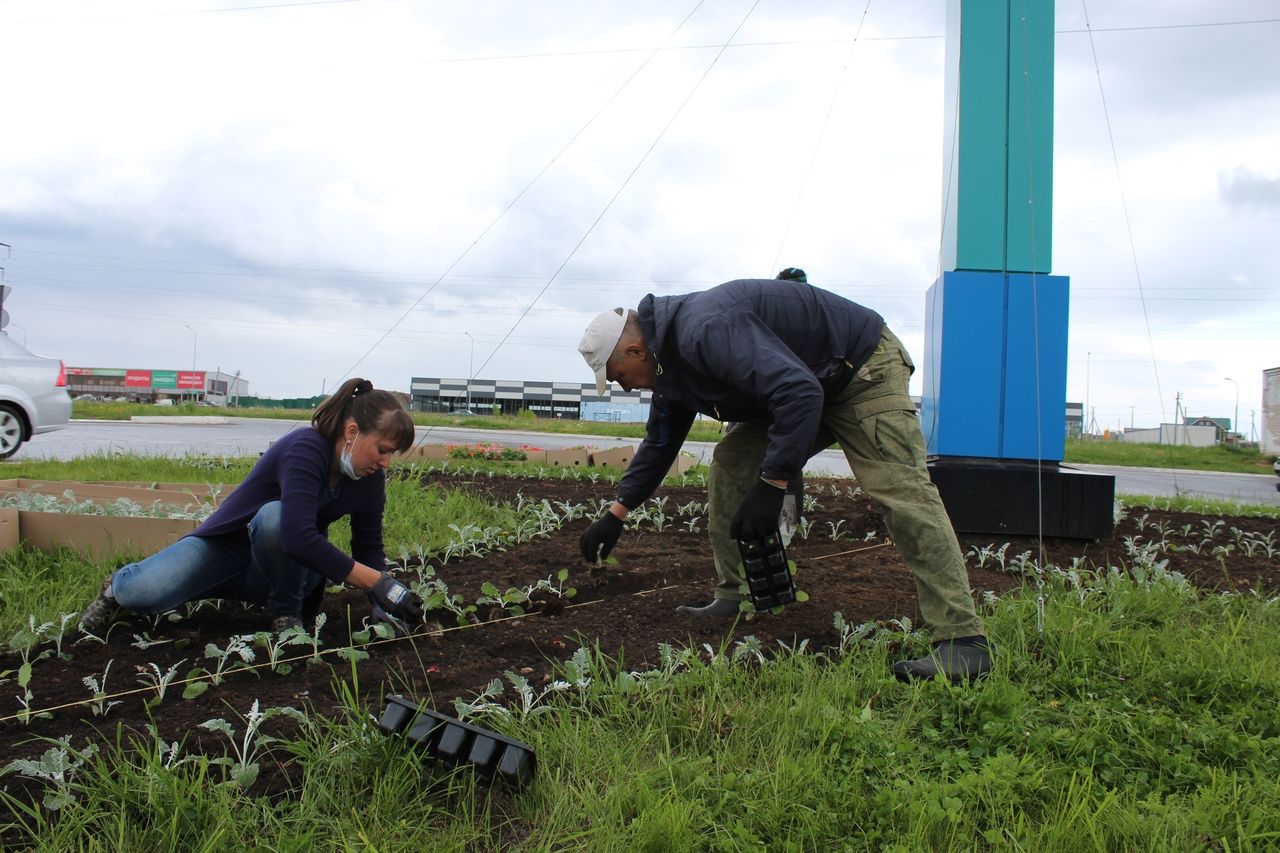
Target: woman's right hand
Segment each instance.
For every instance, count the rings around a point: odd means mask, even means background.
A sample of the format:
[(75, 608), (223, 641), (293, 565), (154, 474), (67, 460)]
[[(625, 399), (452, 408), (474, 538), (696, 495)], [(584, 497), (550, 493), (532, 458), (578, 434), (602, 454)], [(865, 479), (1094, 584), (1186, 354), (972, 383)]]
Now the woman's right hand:
[(384, 573), (371, 589), (370, 595), (382, 610), (398, 619), (410, 622), (421, 621), (423, 614), (423, 603), (421, 597), (411, 589), (388, 574)]

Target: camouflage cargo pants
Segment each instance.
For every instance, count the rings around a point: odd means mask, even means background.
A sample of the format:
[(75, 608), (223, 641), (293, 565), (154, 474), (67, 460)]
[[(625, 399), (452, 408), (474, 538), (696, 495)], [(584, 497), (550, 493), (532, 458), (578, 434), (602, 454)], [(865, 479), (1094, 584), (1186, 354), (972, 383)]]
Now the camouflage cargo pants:
[[(880, 505), (892, 539), (915, 577), (921, 613), (937, 640), (984, 633), (981, 619), (977, 616), (960, 547), (937, 491), (929, 477), (925, 462), (925, 444), (915, 408), (908, 395), (908, 380), (915, 368), (903, 345), (886, 327), (877, 350), (844, 390), (824, 407), (820, 431), (810, 455), (838, 443), (861, 487)], [(714, 450), (708, 487), (710, 535), (718, 579), (715, 597), (737, 601), (747, 597), (739, 590), (744, 582), (737, 545), (727, 530), (745, 494), (756, 483), (767, 443), (768, 423), (743, 423), (723, 437)]]

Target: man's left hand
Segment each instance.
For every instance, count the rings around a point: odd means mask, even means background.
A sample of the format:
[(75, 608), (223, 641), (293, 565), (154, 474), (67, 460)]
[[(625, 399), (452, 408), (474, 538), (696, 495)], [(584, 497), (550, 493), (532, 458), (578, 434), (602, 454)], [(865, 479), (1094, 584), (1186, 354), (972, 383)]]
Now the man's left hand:
[(730, 526), (730, 534), (736, 539), (752, 540), (761, 538), (778, 530), (781, 510), (786, 491), (784, 487), (779, 487), (761, 478), (748, 492), (733, 519)]

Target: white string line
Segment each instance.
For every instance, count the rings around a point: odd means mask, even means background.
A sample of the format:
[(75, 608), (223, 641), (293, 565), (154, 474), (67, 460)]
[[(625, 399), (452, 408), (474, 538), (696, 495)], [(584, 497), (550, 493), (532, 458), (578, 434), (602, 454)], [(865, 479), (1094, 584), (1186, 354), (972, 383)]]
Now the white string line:
[[(1026, 137), (1027, 212), (1030, 231), (1032, 318), (1036, 456), (1035, 472), (1037, 513), (1036, 518), (1036, 537), (1038, 549), (1036, 568), (1037, 601), (1036, 614), (1037, 634), (1044, 634), (1044, 579), (1040, 561), (1045, 553), (1044, 542), (1044, 520), (1041, 382), (1038, 294), (1038, 272), (1036, 210), (1034, 179), (1031, 94), (1029, 60), (1029, 22), (1026, 0), (1023, 0), (1021, 20), (1023, 55), (1022, 69), (1024, 122)], [(1052, 89), (1049, 94), (1052, 109)]]
[[(1095, 43), (1087, 9), (1087, 0), (1081, 0), (1082, 7), (1098, 84), (1100, 97), (1125, 225), (1150, 353), (1162, 420), (1167, 412), (1161, 384), (1157, 357), (1147, 309), (1144, 289), (1128, 206), (1106, 97), (1097, 56)], [(1175, 494), (1181, 493), (1177, 478), (1177, 468), (1172, 468)], [(1178, 427), (1175, 423), (1175, 436)], [(1171, 446), (1168, 453), (1172, 454)]]
[(517, 320), (513, 324), (474, 373), (479, 373), (485, 368), (522, 322), (603, 219), (643, 165), (700, 87), (761, 1), (755, 0), (690, 90), (604, 207), (562, 261)]
[(776, 271), (786, 242), (788, 238), (801, 202), (807, 187), (817, 157), (823, 143), (832, 113), (848, 79), (848, 70), (868, 13), (871, 0), (867, 0), (862, 16), (859, 21), (844, 65), (841, 70), (837, 84), (834, 90), (794, 202), (783, 231), (773, 262), (770, 269)]

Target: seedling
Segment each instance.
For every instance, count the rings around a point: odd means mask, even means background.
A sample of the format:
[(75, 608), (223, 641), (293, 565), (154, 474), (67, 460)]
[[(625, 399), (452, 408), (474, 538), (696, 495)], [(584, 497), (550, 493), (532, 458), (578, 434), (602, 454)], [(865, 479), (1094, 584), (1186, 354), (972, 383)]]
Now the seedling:
[(55, 811), (74, 802), (70, 789), (71, 777), (76, 769), (86, 762), (97, 750), (97, 746), (91, 743), (82, 750), (75, 750), (70, 745), (70, 736), (65, 736), (54, 742), (58, 745), (48, 748), (38, 761), (22, 759), (13, 761), (0, 770), (2, 774), (15, 773), (24, 777), (48, 783), (53, 788), (41, 800), (48, 810)]
[(93, 694), (93, 701), (89, 704), (94, 716), (105, 716), (113, 706), (123, 703), (119, 701), (106, 701), (107, 694), (106, 689), (110, 666), (113, 661), (109, 660), (106, 665), (100, 681), (92, 676), (86, 676), (82, 678), (82, 682)]
[(522, 605), (529, 603), (529, 594), (523, 590), (512, 587), (503, 592), (490, 582), (484, 582), (481, 588), (481, 594), (476, 601), (477, 605), (495, 605), (513, 615), (523, 615), (526, 611)]
[(52, 719), (52, 714), (48, 712), (33, 712), (31, 708), (34, 698), (33, 693), (28, 689), (24, 687), (22, 693), (15, 698), (22, 709), (17, 715), (17, 719), (24, 725), (29, 725), (33, 718), (44, 719)]
[(255, 654), (249, 643), (254, 639), (254, 635), (237, 635), (230, 637), (226, 649), (221, 649), (212, 643), (206, 644), (204, 653), (205, 657), (215, 660), (215, 668), (211, 674), (210, 682), (215, 686), (221, 684), (224, 673), (237, 667), (232, 659), (238, 657), (243, 665), (255, 661)]
[(147, 667), (141, 666), (136, 666), (136, 670), (139, 675), (138, 682), (146, 686), (153, 687), (156, 691), (156, 695), (146, 703), (148, 708), (163, 702), (167, 688), (176, 676), (179, 668), (187, 660), (184, 658), (171, 666), (166, 672), (162, 673), (159, 667), (153, 662), (148, 662)]
[[(68, 626), (77, 620), (79, 614), (74, 612), (60, 614), (59, 623), (55, 632), (44, 633), (45, 638), (53, 642), (55, 649), (55, 653), (58, 658), (64, 660), (69, 660), (71, 656), (62, 652), (62, 644), (66, 634)], [(51, 626), (52, 627), (51, 623), (45, 623)]]
[(129, 644), (138, 649), (144, 650), (153, 646), (171, 643), (174, 639), (164, 639), (160, 640), (152, 639), (148, 633), (145, 632), (140, 635), (134, 634), (134, 642)]
[(22, 661), (18, 671), (18, 685), (24, 688), (29, 685), (32, 673), (32, 665), (53, 653), (47, 649), (35, 654), (35, 647), (44, 633), (52, 627), (52, 622), (47, 622), (37, 626), (34, 615), (28, 615), (28, 628), (21, 628), (13, 634), (9, 641), (10, 648), (18, 654)]
[(289, 674), (292, 670), (292, 665), (280, 662), (285, 653), (286, 647), (309, 644), (310, 638), (303, 627), (291, 627), (277, 634), (270, 632), (259, 632), (253, 635), (255, 642), (266, 651), (268, 662), (272, 671), (281, 674)]
[(229, 756), (213, 759), (210, 763), (230, 767), (231, 782), (246, 790), (257, 780), (260, 769), (256, 760), (262, 747), (279, 739), (259, 732), (260, 727), (266, 720), (276, 716), (288, 715), (302, 722), (306, 721), (305, 714), (292, 707), (275, 707), (259, 711), (259, 700), (255, 698), (248, 714), (244, 719), (245, 727), (243, 736), (238, 741), (233, 727), (223, 718), (212, 719), (199, 724), (201, 728), (225, 735), (229, 740), (234, 757)]

